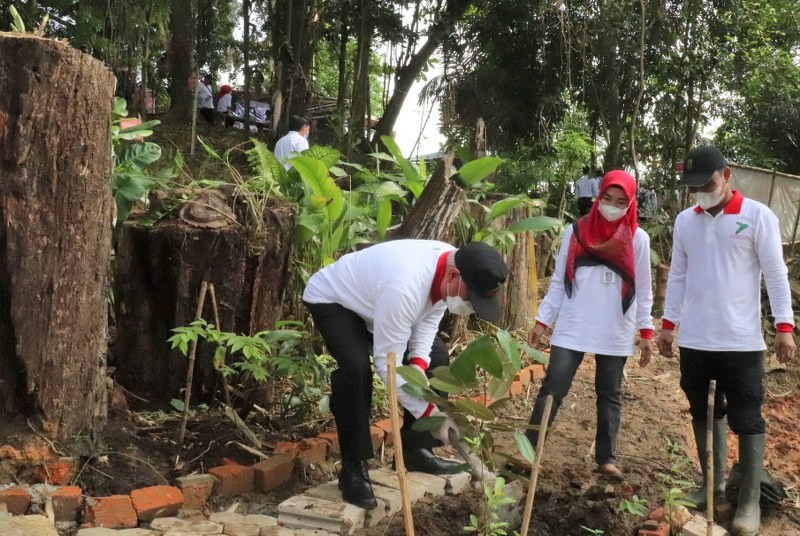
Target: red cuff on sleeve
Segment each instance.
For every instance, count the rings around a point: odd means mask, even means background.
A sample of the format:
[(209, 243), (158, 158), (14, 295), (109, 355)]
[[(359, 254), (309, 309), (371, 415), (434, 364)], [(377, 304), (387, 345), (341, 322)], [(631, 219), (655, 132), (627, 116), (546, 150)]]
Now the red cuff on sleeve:
[(641, 339), (652, 339), (653, 337), (653, 330), (651, 329), (641, 329), (639, 330)]
[(662, 318), (662, 330), (674, 330), (675, 326), (676, 325), (672, 322), (666, 319)]
[(547, 325), (537, 320), (536, 323), (536, 325), (540, 325), (546, 329), (549, 327)]
[(776, 331), (779, 333), (792, 333), (794, 329), (794, 325), (787, 323), (780, 323), (776, 324)]
[(433, 404), (431, 403), (430, 402), (428, 406), (422, 415), (421, 418), (424, 418), (430, 416), (430, 414), (435, 407), (437, 407)]
[(409, 365), (413, 365), (417, 366), (423, 370), (423, 372), (427, 370), (429, 365), (426, 361), (419, 357), (415, 357), (408, 360)]

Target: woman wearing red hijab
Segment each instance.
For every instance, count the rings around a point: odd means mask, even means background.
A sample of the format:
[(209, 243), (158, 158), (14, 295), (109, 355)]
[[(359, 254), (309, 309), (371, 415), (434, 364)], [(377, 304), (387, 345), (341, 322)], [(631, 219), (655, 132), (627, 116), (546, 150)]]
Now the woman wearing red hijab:
[(525, 433), (535, 446), (538, 436), (538, 425), (542, 422), (546, 397), (552, 394), (554, 402), (549, 420), (554, 418), (586, 353), (594, 353), (596, 361), (595, 388), (597, 399), (597, 425), (595, 447), (595, 460), (601, 473), (613, 476), (622, 476), (616, 465), (615, 449), (620, 420), (623, 370), (628, 356), (633, 355), (636, 330), (640, 335), (640, 366), (646, 366), (651, 359), (653, 326), (651, 314), (652, 301), (649, 236), (637, 224), (636, 187), (634, 178), (624, 171), (616, 170), (607, 173), (603, 178), (599, 195), (588, 214), (582, 217), (566, 230), (547, 294), (539, 307), (535, 325), (528, 334), (528, 342), (534, 347), (547, 327), (555, 323), (551, 341), (551, 354), (546, 376), (536, 400), (529, 424), (537, 427)]

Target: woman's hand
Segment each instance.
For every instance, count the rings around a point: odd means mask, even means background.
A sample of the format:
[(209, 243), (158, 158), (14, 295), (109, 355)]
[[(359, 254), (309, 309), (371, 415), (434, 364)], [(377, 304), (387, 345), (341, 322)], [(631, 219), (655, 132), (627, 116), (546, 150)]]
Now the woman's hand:
[(652, 339), (641, 338), (639, 343), (640, 355), (639, 363), (640, 367), (646, 367), (651, 360), (653, 350), (652, 345)]
[(545, 330), (545, 326), (539, 323), (536, 323), (533, 328), (529, 331), (527, 339), (528, 344), (532, 347), (537, 349), (537, 344)]

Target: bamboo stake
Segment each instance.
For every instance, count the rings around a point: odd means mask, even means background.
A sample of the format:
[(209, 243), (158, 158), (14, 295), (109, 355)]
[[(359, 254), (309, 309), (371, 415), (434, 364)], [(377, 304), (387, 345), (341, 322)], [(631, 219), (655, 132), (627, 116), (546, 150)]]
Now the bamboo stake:
[(714, 477), (713, 438), (714, 408), (716, 385), (716, 380), (711, 380), (709, 387), (707, 409), (706, 442), (706, 467), (707, 518), (707, 536), (713, 536), (714, 518), (714, 506), (713, 502), (714, 496)]
[[(193, 371), (195, 360), (197, 345), (197, 341), (193, 340), (190, 345), (186, 384), (185, 389), (183, 414), (179, 431), (177, 445), (177, 452), (179, 457), (184, 442), (188, 416), (193, 378)], [(196, 311), (195, 320), (200, 319), (202, 315), (208, 283), (204, 280), (201, 285), (199, 298)]]
[[(210, 295), (215, 325), (216, 329), (220, 331), (222, 330), (220, 323), (218, 308), (215, 292), (215, 288), (213, 283), (208, 284), (208, 290)], [(220, 376), (222, 381), (223, 393), (226, 406), (232, 407), (230, 397), (227, 380), (224, 374), (220, 370)]]
[(406, 479), (406, 471), (404, 462), (398, 412), (398, 404), (396, 378), (396, 353), (390, 352), (387, 357), (388, 371), (389, 409), (391, 422), (394, 438), (395, 458), (396, 470), (400, 489), (405, 530), (407, 536), (415, 536), (411, 506)]
[(545, 402), (544, 415), (540, 426), (535, 455), (534, 463), (531, 469), (531, 475), (521, 529), (521, 536), (527, 536), (531, 520), (538, 477), (541, 466), (541, 461), (553, 399), (552, 395), (548, 395)]

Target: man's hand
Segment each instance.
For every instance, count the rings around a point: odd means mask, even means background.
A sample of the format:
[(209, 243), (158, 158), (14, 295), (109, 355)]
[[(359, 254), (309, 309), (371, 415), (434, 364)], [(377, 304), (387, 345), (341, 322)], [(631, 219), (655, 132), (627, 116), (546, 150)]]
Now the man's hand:
[(640, 354), (639, 367), (646, 367), (651, 360), (652, 356), (652, 339), (641, 338), (639, 344)]
[(662, 330), (657, 340), (657, 346), (660, 354), (666, 358), (670, 358), (673, 356), (674, 330), (666, 329), (662, 329)]
[(780, 333), (777, 333), (774, 340), (774, 352), (779, 363), (787, 363), (795, 354), (796, 350), (796, 346), (792, 332), (784, 332)]
[(530, 346), (534, 348), (537, 348), (537, 343), (545, 330), (545, 326), (541, 324), (537, 323), (529, 332), (527, 337), (527, 341)]
[(445, 445), (450, 445), (450, 440), (449, 433), (450, 429), (454, 429), (456, 433), (460, 438), (460, 431), (455, 422), (443, 412), (441, 412), (438, 408), (434, 408), (429, 415), (431, 417), (445, 417), (444, 422), (437, 427), (432, 429), (431, 432), (432, 436), (440, 441)]

